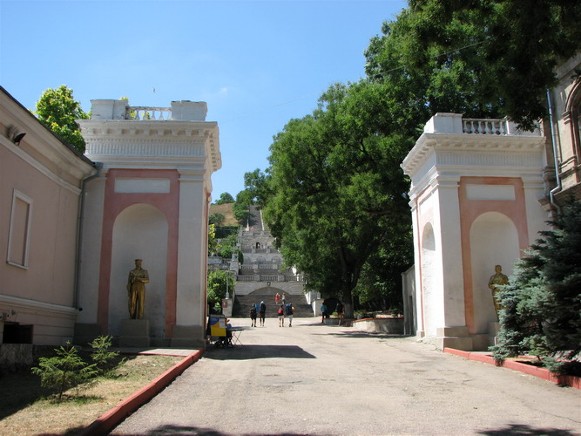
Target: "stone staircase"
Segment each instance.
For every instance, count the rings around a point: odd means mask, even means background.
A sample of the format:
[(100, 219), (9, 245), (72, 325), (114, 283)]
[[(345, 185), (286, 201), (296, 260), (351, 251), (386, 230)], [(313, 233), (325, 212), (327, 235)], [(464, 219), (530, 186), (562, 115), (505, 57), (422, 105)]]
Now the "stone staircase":
[[(249, 317), (251, 306), (264, 300), (266, 306), (266, 318), (277, 318), (277, 308), (274, 302), (274, 294), (270, 295), (266, 295), (250, 294), (252, 295), (236, 296), (233, 309), (233, 316), (244, 318), (245, 317)], [(295, 309), (294, 314), (295, 317), (313, 317), (313, 312), (311, 306), (306, 303), (303, 295), (295, 295), (287, 297), (286, 303), (292, 303)]]
[(290, 269), (284, 270), (282, 256), (275, 246), (275, 240), (263, 223), (260, 210), (252, 205), (249, 210), (249, 216), (246, 228), (239, 233), (238, 243), (244, 257), (244, 263), (230, 268), (238, 272), (233, 307), (233, 317), (249, 317), (251, 305), (264, 301), (267, 306), (266, 317), (277, 317), (274, 298), (277, 292), (281, 295), (285, 292), (287, 303), (292, 303), (295, 308), (295, 317), (313, 317), (312, 307), (307, 303), (303, 289), (302, 277), (293, 273)]

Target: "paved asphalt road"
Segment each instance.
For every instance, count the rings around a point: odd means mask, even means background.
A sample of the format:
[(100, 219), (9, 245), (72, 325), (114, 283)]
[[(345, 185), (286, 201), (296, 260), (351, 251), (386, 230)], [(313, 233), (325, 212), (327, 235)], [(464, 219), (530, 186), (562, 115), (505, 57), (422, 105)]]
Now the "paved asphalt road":
[[(266, 327), (244, 330), (240, 338), (244, 345), (231, 349), (208, 349), (202, 359), (189, 368), (161, 393), (118, 426), (111, 434), (156, 435), (160, 434), (221, 435), (380, 435), (398, 434), (419, 435), (496, 435), (508, 434), (527, 435), (537, 434), (581, 435), (581, 391), (571, 388), (564, 388), (528, 375), (440, 352), (413, 339), (361, 333), (349, 327), (325, 326), (311, 318), (295, 320), (292, 328), (278, 327), (276, 319), (267, 319)], [(233, 319), (233, 325), (249, 325), (248, 319)]]

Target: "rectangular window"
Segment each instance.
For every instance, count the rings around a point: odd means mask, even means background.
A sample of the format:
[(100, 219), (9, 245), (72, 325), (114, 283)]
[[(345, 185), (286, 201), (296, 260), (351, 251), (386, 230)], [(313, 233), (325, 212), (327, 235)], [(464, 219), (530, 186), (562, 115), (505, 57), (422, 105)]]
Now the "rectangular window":
[(13, 195), (10, 222), (7, 261), (9, 264), (25, 268), (28, 268), (28, 259), (30, 236), (31, 219), (32, 211), (32, 199), (14, 189)]

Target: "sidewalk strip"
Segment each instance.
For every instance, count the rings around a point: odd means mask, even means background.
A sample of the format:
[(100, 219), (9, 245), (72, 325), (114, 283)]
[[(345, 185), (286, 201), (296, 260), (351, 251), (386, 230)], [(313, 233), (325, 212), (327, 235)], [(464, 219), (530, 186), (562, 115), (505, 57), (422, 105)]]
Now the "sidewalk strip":
[(577, 389), (581, 389), (581, 378), (576, 376), (568, 375), (560, 375), (552, 373), (547, 369), (511, 360), (506, 360), (500, 364), (496, 362), (492, 355), (479, 352), (464, 351), (446, 347), (443, 351), (447, 353), (462, 357), (469, 360), (477, 361), (514, 370), (552, 382), (561, 386), (569, 386)]

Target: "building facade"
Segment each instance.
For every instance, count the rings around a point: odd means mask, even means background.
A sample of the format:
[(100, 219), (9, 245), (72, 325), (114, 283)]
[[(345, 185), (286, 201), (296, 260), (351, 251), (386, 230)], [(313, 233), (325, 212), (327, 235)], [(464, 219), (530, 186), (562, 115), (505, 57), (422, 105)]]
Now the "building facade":
[[(125, 345), (138, 345), (203, 347), (205, 343), (208, 211), (212, 187), (211, 174), (222, 166), (217, 122), (206, 121), (207, 105), (203, 102), (179, 101), (166, 108), (130, 106), (127, 100), (93, 100), (91, 119), (78, 121), (87, 144), (85, 156), (64, 144), (4, 90), (0, 88), (0, 251), (6, 260), (0, 264), (0, 344), (60, 345), (70, 340), (83, 344), (101, 334), (111, 335), (122, 343), (125, 334)], [(139, 337), (132, 337), (133, 332), (124, 332), (124, 326), (129, 318), (127, 280), (136, 258), (141, 258), (150, 278), (146, 288), (144, 317), (140, 322)], [(1, 361), (7, 347), (0, 348)]]
[(4, 89), (0, 87), (0, 255), (4, 258), (0, 265), (0, 344), (30, 344), (47, 345), (62, 344), (67, 340), (72, 340), (78, 311), (77, 273), (78, 255), (79, 215), (84, 182), (97, 173), (93, 163), (65, 145)]

